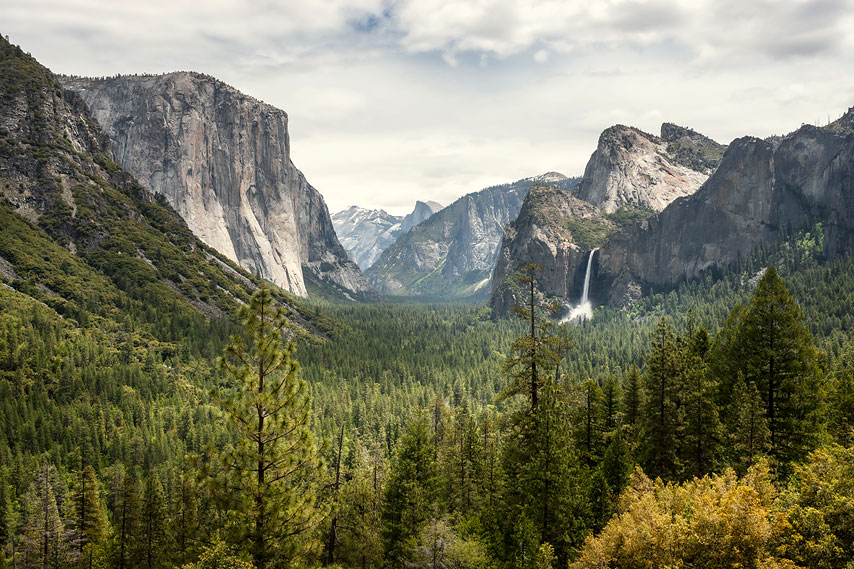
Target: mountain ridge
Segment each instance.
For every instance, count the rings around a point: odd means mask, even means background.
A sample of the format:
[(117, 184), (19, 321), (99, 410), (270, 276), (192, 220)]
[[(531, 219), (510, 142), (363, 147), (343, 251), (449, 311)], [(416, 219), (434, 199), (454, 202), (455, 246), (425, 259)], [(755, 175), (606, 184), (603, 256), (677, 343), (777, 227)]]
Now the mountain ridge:
[[(401, 237), (386, 250), (366, 274), (379, 293), (392, 295), (450, 299), (486, 296), (504, 226), (516, 216), (529, 189), (535, 182), (535, 176), (507, 184), (498, 185), (464, 195)], [(571, 188), (578, 180), (555, 173), (549, 173), (557, 183)]]
[(333, 214), (331, 218), (340, 241), (351, 259), (364, 270), (368, 269), (397, 238), (428, 218), (441, 208), (441, 204), (434, 201), (425, 202), (418, 200), (410, 213), (405, 216), (395, 216), (382, 209), (367, 209), (354, 205)]
[(335, 234), (324, 199), (291, 161), (287, 113), (245, 94), (208, 75), (191, 72), (177, 72), (160, 75), (128, 75), (99, 79), (66, 76), (61, 79), (66, 87), (78, 92), (109, 136), (117, 159), (150, 190), (162, 193), (200, 238), (239, 264), (302, 297), (307, 293), (302, 271), (313, 271), (318, 279), (357, 296), (370, 296), (373, 292), (356, 265), (349, 261)]

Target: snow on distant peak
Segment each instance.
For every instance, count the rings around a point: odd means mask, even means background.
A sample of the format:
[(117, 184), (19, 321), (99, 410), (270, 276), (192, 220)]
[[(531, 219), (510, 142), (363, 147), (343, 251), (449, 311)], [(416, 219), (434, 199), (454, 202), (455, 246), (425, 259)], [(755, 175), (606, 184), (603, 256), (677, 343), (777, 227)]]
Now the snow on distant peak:
[(561, 182), (568, 179), (568, 177), (562, 174), (557, 172), (552, 171), (544, 174), (532, 177), (527, 179), (533, 182), (548, 183), (552, 183)]

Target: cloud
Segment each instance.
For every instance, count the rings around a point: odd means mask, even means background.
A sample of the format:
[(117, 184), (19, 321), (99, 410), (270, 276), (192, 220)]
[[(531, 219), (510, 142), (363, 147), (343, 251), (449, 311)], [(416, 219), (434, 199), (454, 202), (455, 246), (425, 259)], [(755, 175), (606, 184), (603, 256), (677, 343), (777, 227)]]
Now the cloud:
[(0, 4), (1, 31), (55, 71), (83, 75), (190, 70), (206, 72), (255, 97), (288, 111), (293, 158), (335, 210), (355, 203), (407, 213), (415, 199), (436, 199), (446, 204), (463, 193), (551, 170), (579, 176), (603, 129), (618, 122), (657, 132), (663, 120), (684, 124), (724, 142), (745, 134), (763, 136), (788, 132), (804, 122), (839, 114), (854, 103), (854, 33), (854, 0), (472, 0), (456, 4), (441, 0), (209, 0), (202, 6), (188, 0), (109, 1), (105, 0), (3, 0)]

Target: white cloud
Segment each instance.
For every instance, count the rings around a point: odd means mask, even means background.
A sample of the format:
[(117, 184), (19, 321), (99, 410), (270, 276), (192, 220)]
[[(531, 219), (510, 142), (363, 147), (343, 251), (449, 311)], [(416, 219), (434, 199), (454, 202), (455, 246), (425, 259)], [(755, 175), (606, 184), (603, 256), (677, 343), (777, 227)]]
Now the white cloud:
[(580, 175), (602, 129), (620, 121), (656, 133), (662, 119), (687, 125), (725, 142), (744, 134), (765, 136), (838, 114), (854, 103), (854, 0), (470, 0), (456, 4), (441, 0), (210, 0), (203, 5), (187, 0), (108, 1), (104, 0), (4, 0), (0, 5), (2, 32), (57, 72), (93, 75), (190, 69), (208, 73), (289, 112), (293, 158), (334, 209), (355, 203), (405, 212), (415, 199), (437, 199), (445, 204), (466, 191), (551, 170)]

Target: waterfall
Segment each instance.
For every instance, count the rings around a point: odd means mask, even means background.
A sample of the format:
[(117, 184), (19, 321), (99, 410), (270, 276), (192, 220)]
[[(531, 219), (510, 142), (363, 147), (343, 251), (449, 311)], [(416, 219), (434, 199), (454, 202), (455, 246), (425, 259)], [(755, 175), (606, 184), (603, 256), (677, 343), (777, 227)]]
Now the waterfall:
[(583, 289), (583, 293), (580, 304), (583, 304), (588, 302), (589, 287), (593, 257), (597, 249), (590, 250), (586, 271)]
[(590, 251), (587, 264), (582, 296), (578, 305), (571, 307), (569, 313), (561, 322), (588, 320), (592, 317), (592, 305), (589, 300), (589, 288), (593, 258), (595, 253), (599, 249), (594, 249)]

